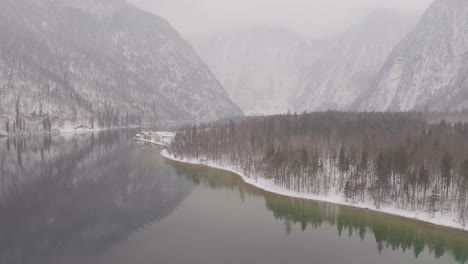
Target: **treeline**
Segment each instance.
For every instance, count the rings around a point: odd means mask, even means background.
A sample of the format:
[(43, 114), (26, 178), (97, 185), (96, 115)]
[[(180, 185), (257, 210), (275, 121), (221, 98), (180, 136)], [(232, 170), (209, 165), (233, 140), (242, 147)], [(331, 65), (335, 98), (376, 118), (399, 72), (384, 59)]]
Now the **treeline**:
[[(39, 111), (35, 110), (29, 114), (22, 111), (21, 103), (21, 99), (19, 96), (15, 103), (15, 114), (11, 121), (7, 118), (4, 124), (4, 131), (9, 135), (14, 135), (35, 132), (51, 133), (54, 121), (60, 123), (60, 118), (56, 117), (52, 118), (49, 113), (43, 110), (42, 102), (39, 102)], [(91, 112), (88, 121), (82, 122), (81, 127), (86, 126), (90, 128), (103, 128), (120, 127), (141, 126), (142, 122), (141, 116), (138, 114), (126, 112), (121, 112), (119, 108), (111, 105), (110, 103), (105, 102), (99, 103), (100, 107), (90, 107)], [(78, 119), (81, 117), (77, 116), (75, 117)]]
[(244, 183), (239, 177), (232, 177), (231, 173), (187, 165), (174, 167), (179, 175), (187, 175), (195, 184), (217, 189), (226, 189), (238, 194), (242, 202), (247, 197), (258, 196), (265, 200), (265, 205), (275, 218), (283, 222), (287, 234), (298, 228), (303, 231), (318, 228), (324, 225), (335, 227), (338, 235), (356, 239), (374, 241), (380, 253), (386, 249), (397, 250), (404, 252), (412, 252), (417, 259), (426, 250), (438, 258), (448, 255), (453, 256), (455, 263), (466, 263), (468, 259), (468, 238), (465, 233), (441, 228), (432, 228), (426, 225), (416, 224), (414, 222), (398, 218), (390, 218), (383, 214), (373, 213), (369, 211), (361, 211), (346, 207), (325, 203), (319, 203), (293, 198), (286, 198), (263, 191)]
[(236, 122), (186, 127), (179, 131), (169, 150), (175, 155), (193, 159), (214, 161), (223, 165), (235, 166), (251, 177), (261, 177), (270, 179), (277, 185), (297, 192), (320, 195), (341, 194), (351, 203), (373, 202), (376, 207), (389, 206), (406, 210), (426, 211), (434, 217), (436, 213), (453, 215), (464, 226), (467, 215), (468, 169), (468, 123), (449, 124), (444, 121), (437, 124), (428, 124), (421, 113), (354, 113), (326, 112), (249, 118)]
[(26, 122), (22, 117), (20, 114), (20, 98), (18, 98), (15, 104), (15, 116), (11, 126), (9, 121), (8, 119), (5, 125), (5, 129), (7, 133), (10, 133), (10, 130), (14, 132), (13, 133), (24, 131), (26, 130)]
[(140, 125), (141, 127), (142, 121), (140, 115), (136, 114), (130, 114), (127, 112), (123, 114), (117, 107), (114, 107), (108, 103), (104, 103), (104, 106), (102, 110), (95, 111), (96, 113), (97, 119), (96, 121), (94, 115), (90, 117), (90, 127), (93, 128), (95, 127), (95, 122), (97, 121), (97, 125), (102, 128), (105, 127), (109, 128), (112, 127), (126, 127), (134, 125)]

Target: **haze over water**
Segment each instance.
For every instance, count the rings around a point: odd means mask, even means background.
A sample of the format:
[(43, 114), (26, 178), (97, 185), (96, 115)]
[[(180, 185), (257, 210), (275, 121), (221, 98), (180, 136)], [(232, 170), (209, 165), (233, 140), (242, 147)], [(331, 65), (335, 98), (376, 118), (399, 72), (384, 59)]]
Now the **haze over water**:
[(235, 175), (205, 168), (178, 164), (164, 160), (159, 154), (160, 148), (135, 143), (132, 138), (136, 131), (127, 131), (68, 137), (49, 137), (13, 138), (1, 141), (0, 156), (1, 185), (0, 196), (0, 263), (22, 264), (37, 263), (218, 263), (286, 263), (293, 259), (295, 263), (441, 263), (464, 263), (468, 256), (468, 240), (464, 232), (452, 231), (395, 217), (333, 205), (283, 197), (265, 192), (245, 184)]

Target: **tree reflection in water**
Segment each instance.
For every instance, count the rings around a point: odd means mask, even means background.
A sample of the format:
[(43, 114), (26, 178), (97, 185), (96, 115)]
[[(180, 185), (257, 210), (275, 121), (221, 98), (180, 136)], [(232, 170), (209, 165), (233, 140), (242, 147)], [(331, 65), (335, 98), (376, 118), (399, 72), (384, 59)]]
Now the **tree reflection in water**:
[(265, 207), (272, 212), (275, 218), (284, 222), (287, 233), (291, 232), (293, 224), (298, 225), (304, 231), (310, 228), (317, 229), (324, 225), (336, 227), (338, 236), (347, 236), (363, 241), (367, 238), (374, 238), (376, 245), (376, 249), (380, 252), (387, 250), (413, 251), (416, 258), (426, 249), (438, 259), (448, 253), (459, 263), (466, 263), (468, 259), (468, 236), (466, 232), (448, 229), (403, 218), (390, 216), (375, 212), (336, 205), (286, 197), (273, 194), (245, 184), (241, 179), (234, 174), (213, 169), (177, 163), (168, 161), (177, 168), (177, 174), (187, 176), (197, 185), (202, 185), (216, 189), (226, 189), (238, 192), (241, 200), (246, 196), (253, 196), (265, 198)]
[(0, 236), (0, 263), (60, 263), (60, 257), (73, 255), (72, 259), (97, 253), (128, 237), (131, 233), (170, 215), (193, 190), (193, 185), (186, 178), (176, 177), (172, 168), (162, 164), (158, 149), (152, 148), (138, 149), (132, 139), (136, 131), (111, 131), (66, 138), (52, 136), (3, 139), (0, 143)]

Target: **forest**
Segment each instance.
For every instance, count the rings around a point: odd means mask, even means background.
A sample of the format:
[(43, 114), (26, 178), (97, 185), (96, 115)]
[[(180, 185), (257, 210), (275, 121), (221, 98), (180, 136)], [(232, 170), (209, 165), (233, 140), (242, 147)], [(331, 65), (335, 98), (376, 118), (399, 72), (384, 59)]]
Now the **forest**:
[[(15, 135), (33, 133), (52, 133), (53, 122), (57, 123), (61, 122), (60, 117), (51, 117), (49, 113), (43, 110), (43, 106), (39, 102), (39, 112), (34, 111), (28, 114), (21, 110), (21, 99), (19, 96), (15, 103), (15, 114), (11, 122), (7, 117), (4, 126), (4, 130), (7, 135)], [(91, 113), (89, 116), (88, 120), (81, 125), (83, 127), (87, 127), (92, 129), (97, 128), (129, 127), (138, 125), (141, 126), (142, 122), (141, 116), (137, 114), (121, 113), (119, 109), (106, 102), (102, 103), (102, 110), (95, 107), (90, 103), (82, 102), (86, 104)], [(75, 113), (75, 119), (78, 119), (77, 113)]]
[(420, 113), (363, 113), (321, 112), (317, 113), (289, 114), (263, 117), (252, 117), (233, 121), (184, 127), (179, 130), (168, 151), (176, 157), (194, 159), (202, 162), (210, 161), (223, 165), (236, 167), (249, 177), (271, 179), (275, 185), (301, 193), (321, 195), (341, 194), (349, 204), (372, 203), (376, 208), (389, 207), (411, 211), (422, 211), (435, 218), (437, 214), (454, 216), (461, 225), (465, 226), (468, 213), (467, 207), (468, 181), (468, 123), (440, 121), (436, 123), (427, 121), (427, 115)]

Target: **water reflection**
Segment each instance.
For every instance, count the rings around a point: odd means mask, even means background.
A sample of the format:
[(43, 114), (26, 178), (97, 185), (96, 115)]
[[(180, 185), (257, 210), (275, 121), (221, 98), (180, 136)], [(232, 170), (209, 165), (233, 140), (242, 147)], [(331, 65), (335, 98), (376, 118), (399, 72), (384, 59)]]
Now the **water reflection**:
[(240, 178), (230, 173), (188, 165), (183, 165), (168, 161), (172, 165), (177, 168), (177, 173), (189, 177), (194, 184), (205, 186), (212, 189), (221, 189), (234, 191), (239, 193), (239, 199), (244, 200), (246, 196), (260, 197), (264, 199), (266, 208), (273, 213), (274, 218), (284, 222), (285, 232), (289, 235), (293, 225), (298, 226), (303, 232), (309, 229), (318, 229), (324, 226), (335, 227), (337, 237), (347, 236), (356, 241), (363, 241), (369, 238), (375, 240), (376, 250), (381, 253), (387, 250), (405, 252), (411, 251), (416, 258), (425, 250), (438, 260), (443, 256), (448, 256), (458, 263), (466, 263), (468, 259), (468, 233), (441, 228), (431, 225), (397, 217), (390, 217), (386, 215), (364, 210), (329, 204), (284, 197), (272, 194), (244, 184)]
[(151, 148), (138, 149), (132, 139), (136, 131), (110, 131), (96, 134), (68, 137), (39, 137), (3, 139), (0, 144), (0, 263), (71, 263), (64, 260), (74, 260), (96, 254), (126, 238), (134, 232), (168, 216), (193, 191), (193, 185), (186, 178), (176, 177), (172, 168), (163, 165), (157, 149)]
[[(468, 237), (466, 233), (442, 229), (408, 220), (340, 206), (283, 197), (259, 190), (243, 183), (237, 176), (206, 168), (176, 164), (162, 159), (159, 154), (160, 149), (146, 146), (138, 147), (132, 140), (135, 131), (113, 131), (91, 135), (64, 137), (40, 137), (1, 139), (0, 147), (0, 263), (40, 263), (114, 263), (119, 259), (123, 263), (173, 263), (174, 258), (186, 263), (217, 263), (234, 248), (241, 247), (242, 254), (231, 261), (256, 259), (265, 263), (283, 263), (281, 257), (307, 262), (311, 258), (307, 253), (299, 255), (305, 242), (315, 246), (314, 254), (320, 255), (322, 238), (331, 238), (329, 242), (341, 245), (360, 254), (371, 251), (385, 263), (404, 263), (396, 260), (418, 257), (419, 263), (441, 257), (435, 263), (465, 263), (468, 257)], [(259, 259), (255, 242), (262, 243), (268, 252), (277, 245), (285, 246), (288, 240), (290, 247)], [(325, 253), (317, 263), (344, 263)], [(229, 218), (240, 214), (248, 220), (239, 224)], [(366, 263), (347, 255), (351, 263)], [(223, 219), (211, 217), (214, 211)], [(148, 245), (149, 249), (139, 249), (140, 245)], [(225, 246), (220, 239), (230, 241)], [(256, 225), (267, 227), (262, 231)], [(215, 246), (219, 252), (210, 251)], [(355, 247), (366, 244), (363, 248)]]

